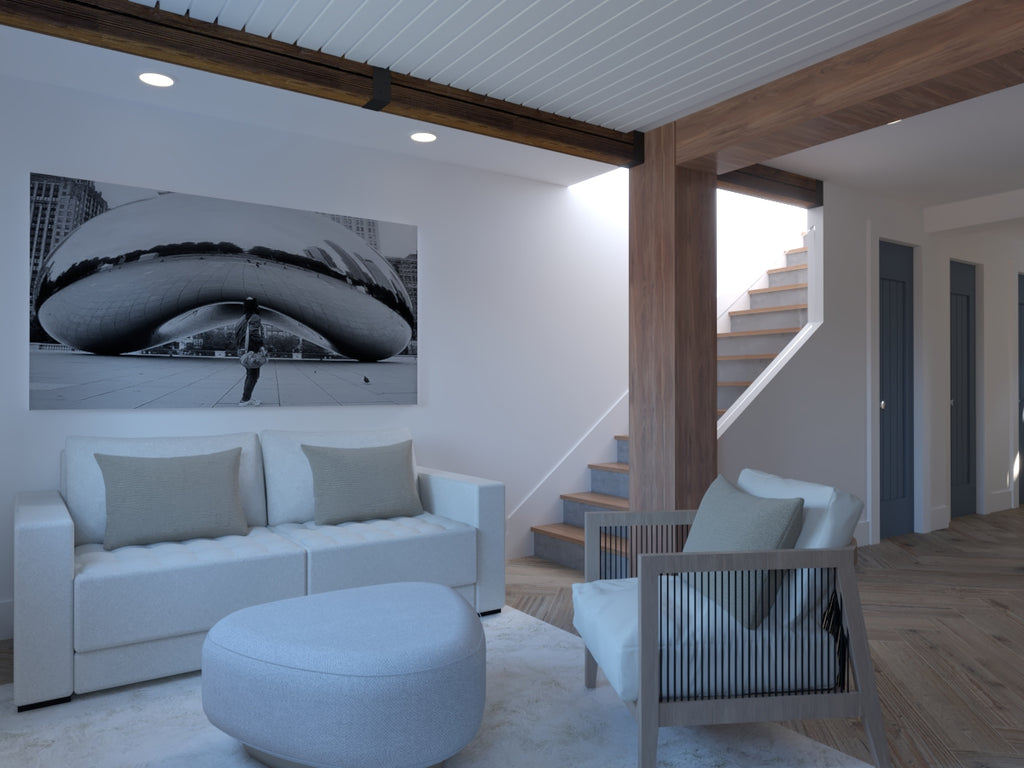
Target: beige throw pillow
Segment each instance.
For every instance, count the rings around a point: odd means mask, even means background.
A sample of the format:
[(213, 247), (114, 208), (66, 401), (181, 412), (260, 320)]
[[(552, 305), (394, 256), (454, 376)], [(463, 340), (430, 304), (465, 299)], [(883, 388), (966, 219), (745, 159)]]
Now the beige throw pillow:
[[(801, 532), (803, 499), (764, 499), (747, 494), (737, 489), (720, 475), (711, 485), (702, 499), (684, 547), (684, 552), (733, 552), (792, 548)], [(779, 571), (745, 571), (691, 574), (687, 577), (690, 583), (724, 607), (749, 630), (757, 628), (771, 609), (783, 574)]]
[(203, 455), (158, 458), (94, 454), (103, 476), (106, 496), (106, 523), (103, 547), (109, 550), (123, 546), (247, 534), (248, 528), (241, 502), (239, 475), (241, 447)]
[(312, 473), (315, 505), (314, 518), (317, 525), (331, 525), (347, 522), (417, 515), (423, 512), (412, 461), (412, 440), (389, 445), (354, 448), (337, 448), (302, 444), (301, 448), (307, 457)]

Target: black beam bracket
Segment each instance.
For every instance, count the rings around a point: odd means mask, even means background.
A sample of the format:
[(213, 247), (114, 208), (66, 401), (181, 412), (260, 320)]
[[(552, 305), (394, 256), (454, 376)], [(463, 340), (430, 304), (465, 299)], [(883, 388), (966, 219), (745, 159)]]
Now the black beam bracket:
[(374, 66), (372, 74), (372, 83), (373, 91), (372, 98), (363, 105), (364, 108), (375, 111), (380, 111), (390, 104), (391, 100), (391, 74), (389, 69)]

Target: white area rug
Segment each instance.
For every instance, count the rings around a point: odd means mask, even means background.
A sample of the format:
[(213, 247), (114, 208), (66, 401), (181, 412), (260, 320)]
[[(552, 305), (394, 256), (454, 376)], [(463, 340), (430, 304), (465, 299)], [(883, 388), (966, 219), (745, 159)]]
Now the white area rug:
[[(487, 705), (479, 734), (462, 752), (445, 762), (446, 768), (627, 768), (636, 764), (636, 729), (632, 716), (601, 677), (595, 690), (584, 689), (581, 639), (508, 607), (501, 614), (483, 619), (487, 638)], [(213, 727), (202, 712), (199, 673), (76, 697), (69, 703), (16, 714), (10, 685), (0, 686), (0, 766), (15, 768), (122, 768), (138, 766), (196, 768), (259, 768), (235, 740)], [(865, 764), (775, 724), (660, 729), (658, 766), (697, 768), (784, 766), (788, 768), (862, 768)]]

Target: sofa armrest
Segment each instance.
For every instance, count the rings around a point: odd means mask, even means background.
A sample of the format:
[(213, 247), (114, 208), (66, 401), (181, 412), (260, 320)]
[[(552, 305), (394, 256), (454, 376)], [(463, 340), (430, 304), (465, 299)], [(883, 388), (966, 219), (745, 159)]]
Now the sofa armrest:
[(480, 613), (500, 611), (505, 602), (505, 486), (500, 482), (428, 468), (417, 467), (420, 496), (426, 510), (438, 515), (478, 528), (477, 553), (476, 610)]
[(73, 693), (73, 617), (74, 525), (63, 499), (56, 491), (22, 493), (16, 496), (14, 514), (14, 700), (19, 709), (66, 698)]

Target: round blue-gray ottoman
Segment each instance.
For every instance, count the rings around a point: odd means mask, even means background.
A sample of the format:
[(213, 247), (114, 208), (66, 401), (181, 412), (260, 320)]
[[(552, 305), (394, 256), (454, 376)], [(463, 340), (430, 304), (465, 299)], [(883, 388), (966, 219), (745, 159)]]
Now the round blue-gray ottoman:
[(314, 766), (321, 768), (422, 768), (440, 763), (463, 748), (478, 732), (484, 707), (486, 646), (481, 621), (471, 606), (451, 588), (429, 583), (409, 582), (369, 586), (317, 594), (244, 608), (222, 619), (209, 631), (202, 650), (202, 698), (204, 710), (212, 724), (242, 742), (251, 756), (270, 766)]

